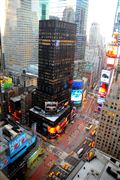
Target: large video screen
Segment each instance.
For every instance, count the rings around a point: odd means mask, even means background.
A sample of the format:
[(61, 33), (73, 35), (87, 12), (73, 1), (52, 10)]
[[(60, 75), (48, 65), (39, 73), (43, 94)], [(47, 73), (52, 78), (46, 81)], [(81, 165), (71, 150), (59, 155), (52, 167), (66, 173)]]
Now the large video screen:
[(82, 99), (82, 90), (81, 89), (77, 90), (79, 89), (75, 90), (72, 90), (71, 95), (71, 101), (76, 102), (77, 102), (81, 103)]
[(115, 60), (114, 58), (107, 58), (107, 65), (114, 66)]
[(106, 53), (106, 56), (113, 58), (116, 58), (117, 56), (118, 47), (116, 46), (110, 45), (109, 44), (108, 49)]
[(102, 83), (98, 91), (98, 96), (105, 97), (106, 97), (108, 89), (108, 84)]
[(105, 102), (105, 98), (99, 97), (98, 96), (97, 103), (99, 104), (103, 104)]
[(72, 84), (72, 89), (82, 89), (83, 87), (83, 81), (80, 81), (74, 80)]

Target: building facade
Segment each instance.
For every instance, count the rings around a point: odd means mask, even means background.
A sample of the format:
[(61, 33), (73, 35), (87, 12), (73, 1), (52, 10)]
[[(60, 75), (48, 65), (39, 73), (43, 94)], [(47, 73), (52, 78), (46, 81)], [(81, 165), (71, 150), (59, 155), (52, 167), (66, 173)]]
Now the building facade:
[(76, 41), (77, 39), (76, 45), (75, 60), (76, 61), (83, 60), (84, 58), (85, 53), (86, 39), (86, 34), (87, 24), (88, 8), (88, 0), (77, 0), (76, 3), (76, 8), (75, 21), (77, 25), (77, 29), (76, 34), (77, 36), (76, 39), (77, 37)]
[(62, 20), (68, 22), (75, 23), (75, 16), (74, 9), (71, 7), (66, 7), (63, 12), (63, 16)]
[(25, 0), (23, 1), (19, 0), (15, 1), (17, 0), (9, 1), (11, 0), (6, 0), (5, 9), (6, 19), (5, 23), (5, 27), (3, 37), (3, 43), (5, 58), (5, 68), (9, 70), (9, 71), (13, 71), (22, 72), (22, 70), (27, 68), (28, 65), (37, 63), (38, 59), (38, 16), (37, 12), (32, 11), (32, 0)]
[[(118, 39), (119, 49), (120, 47), (120, 0), (118, 0), (116, 11), (115, 17), (114, 24), (113, 32), (118, 32), (119, 34)], [(120, 63), (118, 60), (118, 64), (117, 77), (119, 73), (120, 75)], [(118, 55), (120, 60), (120, 53)]]
[(102, 108), (101, 114), (100, 117), (100, 121), (97, 133), (96, 140), (96, 148), (101, 149), (99, 150), (103, 151), (108, 154), (120, 160), (120, 87), (119, 82), (114, 84), (113, 84), (111, 92), (111, 94), (107, 97), (105, 102)]
[[(73, 79), (73, 72), (74, 56), (75, 34), (75, 26), (76, 25), (65, 22), (54, 20), (50, 20), (46, 21), (40, 21), (39, 38), (39, 55), (38, 76), (38, 88), (37, 90), (40, 95), (40, 99), (39, 100), (37, 99), (38, 106), (42, 108), (44, 108), (45, 102), (45, 100), (49, 101), (55, 101), (57, 100), (60, 104), (70, 100), (70, 91), (69, 93), (67, 88), (66, 90), (64, 87), (65, 83), (68, 87), (69, 85), (69, 81)], [(46, 93), (48, 96), (48, 100), (46, 98)], [(67, 37), (67, 32), (69, 35), (69, 37)], [(68, 31), (67, 29), (68, 26)], [(73, 36), (72, 34), (73, 31)]]
[(39, 20), (44, 20), (49, 19), (49, 6), (50, 0), (39, 0)]
[[(120, 0), (118, 0), (116, 11), (114, 23), (114, 27), (113, 31), (115, 32), (119, 32), (120, 34)], [(119, 44), (120, 42), (120, 37), (119, 39)]]
[(99, 24), (95, 22), (94, 21), (91, 25), (89, 35), (89, 45), (95, 47), (100, 46), (101, 45), (101, 41), (100, 28)]
[(1, 31), (0, 34), (0, 70), (1, 70), (2, 58), (2, 51), (1, 38)]
[[(44, 116), (44, 118), (43, 122), (47, 122), (48, 124), (52, 126), (56, 126), (56, 124), (63, 120), (63, 115), (61, 114), (65, 113), (67, 117), (70, 112), (70, 106), (71, 92), (70, 92), (73, 76), (74, 53), (75, 49), (75, 40), (76, 28), (75, 24), (57, 20), (48, 20), (44, 21), (40, 21), (39, 27), (39, 54), (38, 77), (38, 86), (35, 92), (33, 92), (33, 104), (34, 108), (30, 111), (31, 115), (30, 116), (31, 119), (38, 119), (42, 116)], [(46, 113), (51, 115), (54, 120), (50, 118), (49, 118), (45, 115)], [(40, 128), (45, 129), (45, 127), (41, 127), (39, 126), (44, 126), (38, 122), (37, 123), (39, 127)], [(33, 116), (38, 116), (39, 113), (39, 118), (33, 118)], [(38, 107), (37, 109), (36, 111), (36, 107)], [(43, 114), (40, 113), (43, 112)], [(38, 113), (37, 112), (38, 109)]]
[(74, 72), (74, 77), (75, 79), (80, 78), (82, 78), (83, 77), (82, 72), (84, 71), (85, 61), (84, 59), (85, 55), (86, 39), (87, 36), (86, 35), (87, 22), (88, 8), (88, 0), (76, 0), (76, 4), (75, 19), (75, 23), (77, 24), (76, 39), (76, 46), (75, 55)]

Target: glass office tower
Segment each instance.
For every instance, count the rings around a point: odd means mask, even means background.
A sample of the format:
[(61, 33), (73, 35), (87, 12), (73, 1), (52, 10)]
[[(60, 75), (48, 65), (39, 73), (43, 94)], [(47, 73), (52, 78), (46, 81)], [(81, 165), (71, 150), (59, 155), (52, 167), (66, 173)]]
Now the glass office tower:
[[(116, 32), (116, 31), (120, 33), (120, 0), (118, 0), (116, 11), (114, 25), (114, 32)], [(119, 40), (120, 42), (120, 39)]]
[(49, 6), (50, 0), (39, 0), (39, 20), (44, 20), (49, 19)]
[[(120, 0), (118, 0), (116, 11), (114, 25), (114, 29), (113, 30), (114, 32), (118, 32), (119, 34), (118, 39), (119, 47), (120, 45)], [(120, 75), (120, 53), (118, 54), (119, 58), (118, 56), (119, 60), (118, 61), (118, 66), (117, 75), (117, 77), (119, 73)], [(120, 46), (119, 48), (119, 53), (120, 51)]]
[(32, 5), (33, 1), (31, 0), (6, 0), (6, 6), (5, 11), (6, 17), (4, 35), (3, 40), (5, 59), (5, 67), (10, 71), (15, 71), (20, 72), (24, 69), (25, 69), (31, 64), (36, 64), (38, 61), (38, 16), (37, 12), (33, 11), (32, 10)]
[(76, 0), (76, 8), (75, 21), (77, 25), (77, 37), (76, 48), (75, 57), (75, 61), (83, 60), (85, 55), (86, 38), (86, 36), (87, 23), (88, 9), (88, 0)]

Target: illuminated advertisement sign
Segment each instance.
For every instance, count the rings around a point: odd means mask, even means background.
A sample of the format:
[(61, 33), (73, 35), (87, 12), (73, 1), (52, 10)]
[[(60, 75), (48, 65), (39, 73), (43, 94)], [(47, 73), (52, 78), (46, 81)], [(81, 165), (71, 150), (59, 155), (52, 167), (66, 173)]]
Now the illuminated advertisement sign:
[(21, 147), (24, 143), (26, 140), (26, 134), (27, 133), (23, 132), (17, 136), (12, 140), (9, 142), (9, 150), (11, 155), (14, 155), (12, 154), (17, 153), (15, 152), (19, 150), (20, 147), (21, 149)]
[(7, 90), (11, 88), (12, 86), (12, 78), (7, 77), (3, 76), (0, 80), (2, 92), (5, 90)]
[(101, 82), (107, 83), (108, 84), (110, 80), (110, 71), (106, 70), (102, 70), (101, 77)]
[(72, 85), (72, 89), (82, 89), (83, 87), (83, 81), (80, 81), (77, 80), (73, 81)]
[(114, 58), (118, 57), (117, 56), (118, 47), (116, 46), (109, 45), (108, 50), (106, 53), (106, 56)]
[(114, 66), (115, 60), (114, 58), (107, 58), (107, 65), (110, 66)]
[(57, 111), (58, 103), (59, 102), (49, 101), (47, 102), (45, 102), (45, 110), (48, 111)]
[(105, 102), (105, 98), (99, 97), (98, 96), (97, 103), (99, 104), (103, 104)]
[(105, 97), (106, 97), (108, 89), (108, 85), (103, 83), (102, 84), (98, 91), (98, 96)]
[(72, 90), (71, 95), (71, 101), (78, 103), (81, 103), (82, 99), (82, 90), (78, 89), (80, 90), (76, 89), (78, 90)]

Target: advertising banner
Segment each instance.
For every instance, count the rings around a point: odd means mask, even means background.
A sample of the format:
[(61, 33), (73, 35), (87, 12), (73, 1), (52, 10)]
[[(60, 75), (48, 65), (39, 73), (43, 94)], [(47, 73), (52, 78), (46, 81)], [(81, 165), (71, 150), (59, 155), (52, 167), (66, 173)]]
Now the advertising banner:
[(9, 141), (9, 150), (11, 155), (14, 155), (12, 154), (16, 153), (16, 150), (17, 152), (20, 147), (21, 149), (21, 147), (24, 143), (26, 140), (26, 134), (27, 133), (23, 132), (22, 133), (15, 137), (13, 140)]
[(107, 58), (107, 66), (114, 67), (115, 59), (113, 58)]
[(47, 111), (51, 111), (52, 112), (53, 111), (57, 111), (58, 103), (59, 102), (49, 101), (47, 102), (45, 102), (45, 110)]
[(79, 89), (75, 90), (72, 90), (71, 97), (71, 101), (76, 102), (77, 102), (81, 103), (82, 99), (82, 90), (81, 89), (77, 90)]
[(99, 104), (103, 104), (105, 102), (105, 98), (99, 97), (98, 96), (97, 103)]
[(106, 52), (106, 56), (113, 58), (117, 58), (117, 54), (118, 48), (117, 46), (109, 45), (108, 47), (108, 51)]
[(76, 80), (74, 81), (73, 81), (72, 85), (72, 89), (82, 89), (83, 87), (83, 83), (85, 83), (81, 80), (82, 81)]
[(102, 70), (101, 77), (101, 82), (103, 82), (109, 84), (110, 78), (110, 73), (112, 73), (108, 70)]
[(11, 88), (12, 86), (12, 78), (6, 77), (5, 76), (0, 80), (1, 86), (1, 88), (2, 92)]

